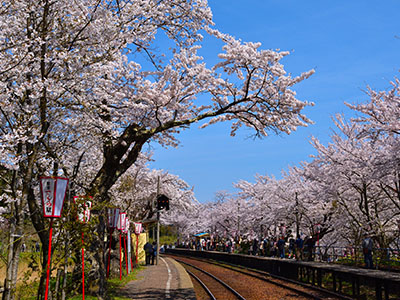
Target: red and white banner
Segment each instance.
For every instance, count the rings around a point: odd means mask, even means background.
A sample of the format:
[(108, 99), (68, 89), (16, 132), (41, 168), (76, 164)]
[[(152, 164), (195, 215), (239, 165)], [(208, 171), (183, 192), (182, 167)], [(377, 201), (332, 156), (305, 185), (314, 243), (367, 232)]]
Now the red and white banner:
[(53, 218), (58, 218), (61, 216), (63, 205), (65, 198), (69, 180), (70, 179), (58, 177), (40, 177), (40, 187), (42, 202), (43, 212), (43, 216), (47, 218), (51, 218), (49, 226), (49, 238), (48, 251), (47, 266), (46, 277), (45, 296), (45, 300), (48, 300), (49, 284), (50, 276), (51, 254), (52, 244)]
[(117, 229), (121, 231), (124, 231), (126, 226), (126, 213), (119, 213), (119, 216), (117, 224)]
[(43, 213), (44, 217), (53, 217), (57, 218), (61, 216), (64, 201), (69, 180), (69, 179), (65, 178), (55, 177), (40, 177), (40, 187), (42, 199)]
[(108, 227), (113, 229), (117, 227), (120, 211), (120, 209), (118, 208), (110, 208), (112, 209), (108, 209)]
[(129, 230), (130, 226), (130, 222), (128, 218), (126, 216), (125, 224), (125, 228), (123, 232), (123, 233), (127, 234)]
[(137, 235), (141, 233), (142, 229), (142, 223), (135, 223), (137, 222), (134, 223), (135, 227), (135, 234), (137, 234)]
[(92, 197), (90, 196), (76, 196), (72, 199), (77, 206), (78, 211), (77, 213), (77, 217), (78, 221), (82, 223), (86, 223), (90, 221), (90, 217), (91, 213), (90, 212), (92, 205)]

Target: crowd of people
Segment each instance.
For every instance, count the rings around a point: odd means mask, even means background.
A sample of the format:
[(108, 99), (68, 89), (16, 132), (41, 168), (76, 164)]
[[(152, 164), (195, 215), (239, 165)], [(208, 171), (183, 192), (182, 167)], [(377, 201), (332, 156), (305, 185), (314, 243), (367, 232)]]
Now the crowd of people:
[(231, 238), (221, 239), (212, 239), (209, 237), (194, 239), (185, 242), (178, 246), (198, 250), (221, 251), (231, 253), (241, 253), (246, 254), (272, 257), (287, 258), (302, 260), (313, 260), (313, 251), (316, 241), (312, 236), (304, 238), (300, 236), (296, 239), (290, 238), (287, 240), (282, 236), (278, 238), (271, 237), (248, 239), (235, 239)]
[[(285, 238), (283, 235), (279, 237), (270, 237), (249, 239), (217, 238), (204, 237), (190, 240), (179, 244), (178, 247), (182, 247), (200, 251), (204, 250), (209, 251), (221, 251), (229, 253), (237, 253), (269, 257), (286, 258), (299, 260), (312, 261), (315, 259), (316, 246), (319, 241), (314, 236), (301, 236)], [(373, 268), (373, 260), (372, 256), (373, 248), (373, 240), (365, 233), (362, 245), (362, 249), (366, 268)]]

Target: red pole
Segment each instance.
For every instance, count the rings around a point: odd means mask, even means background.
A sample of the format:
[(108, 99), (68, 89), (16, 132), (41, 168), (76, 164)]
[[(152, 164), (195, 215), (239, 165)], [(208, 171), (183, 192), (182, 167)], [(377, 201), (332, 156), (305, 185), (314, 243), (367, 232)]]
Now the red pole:
[(138, 247), (139, 239), (139, 235), (136, 234), (136, 264), (138, 264)]
[(107, 271), (107, 278), (109, 277), (110, 261), (111, 254), (111, 250), (112, 234), (112, 229), (110, 229), (110, 235), (109, 250), (108, 258)]
[(85, 292), (84, 285), (85, 281), (84, 280), (84, 234), (82, 231), (82, 299), (84, 300), (85, 298)]
[(120, 237), (120, 241), (119, 245), (120, 251), (120, 280), (122, 280), (122, 265), (121, 252), (122, 254), (121, 245), (121, 232), (119, 236)]
[(125, 255), (126, 267), (127, 275), (129, 274), (128, 265), (128, 260), (126, 246), (126, 236), (124, 236), (124, 249)]
[(45, 295), (45, 300), (49, 299), (48, 298), (49, 276), (50, 278), (50, 265), (51, 255), (52, 237), (52, 230), (53, 220), (52, 218), (50, 222), (49, 237), (48, 255), (47, 268), (46, 286)]

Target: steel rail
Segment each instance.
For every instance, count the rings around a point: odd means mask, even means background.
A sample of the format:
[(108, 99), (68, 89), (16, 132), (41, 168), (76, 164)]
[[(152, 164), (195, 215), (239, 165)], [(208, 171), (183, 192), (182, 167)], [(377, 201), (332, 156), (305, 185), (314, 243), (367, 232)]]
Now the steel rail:
[(221, 284), (235, 295), (238, 299), (243, 300), (247, 300), (235, 290), (223, 281), (212, 274), (198, 267), (184, 261), (175, 259), (177, 261), (184, 264), (189, 266), (207, 275), (215, 280)]
[[(318, 292), (327, 294), (334, 297), (345, 300), (353, 300), (355, 299), (345, 295), (339, 294), (323, 288), (317, 287), (319, 286), (314, 286), (290, 279), (258, 270), (242, 266), (229, 263), (225, 263), (213, 262), (208, 260), (209, 263), (230, 269), (251, 276), (258, 278), (265, 281), (270, 282), (279, 286), (297, 291), (301, 293), (309, 293), (304, 291), (298, 290), (297, 289), (264, 277), (263, 276), (268, 276), (279, 280), (284, 281), (310, 289)], [(262, 276), (258, 276), (245, 271), (237, 270), (230, 267), (239, 268), (262, 275)], [(325, 299), (323, 298), (319, 298), (310, 294), (305, 296), (313, 297), (316, 299)], [(232, 267), (224, 266), (224, 264), (231, 266)]]
[[(301, 287), (313, 290), (317, 292), (324, 293), (331, 296), (346, 300), (353, 300), (351, 297), (333, 292), (326, 289), (308, 285), (301, 282), (282, 277), (265, 272), (258, 270), (238, 265), (225, 262), (212, 261), (209, 259), (202, 259), (185, 256), (183, 256), (191, 259), (209, 263), (235, 271), (246, 275), (251, 276), (270, 283), (283, 288), (293, 291), (302, 295), (308, 297), (312, 298), (316, 300), (322, 300), (326, 297), (321, 298), (313, 294), (297, 288), (289, 286), (283, 283), (277, 282), (273, 280), (264, 277), (267, 276), (283, 281), (289, 282), (295, 285), (301, 286)], [(248, 272), (236, 269), (237, 268), (246, 270), (263, 275), (261, 276), (256, 275)]]
[(199, 282), (199, 283), (207, 293), (212, 299), (213, 300), (217, 300), (213, 294), (208, 288), (203, 281), (190, 271), (188, 270), (185, 271), (197, 281)]

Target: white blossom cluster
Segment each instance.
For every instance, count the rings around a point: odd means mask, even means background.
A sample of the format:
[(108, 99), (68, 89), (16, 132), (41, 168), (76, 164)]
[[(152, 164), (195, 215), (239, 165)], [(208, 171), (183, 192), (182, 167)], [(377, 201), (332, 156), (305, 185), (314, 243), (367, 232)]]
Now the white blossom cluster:
[(193, 219), (193, 224), (201, 224), (201, 228), (226, 237), (240, 236), (250, 238), (279, 237), (283, 227), (290, 238), (298, 234), (303, 237), (310, 236), (319, 237), (323, 246), (359, 246), (365, 232), (374, 238), (376, 248), (399, 248), (400, 228), (400, 143), (399, 135), (400, 129), (399, 119), (400, 113), (399, 80), (392, 81), (393, 89), (389, 91), (376, 91), (369, 89), (370, 101), (361, 104), (347, 105), (359, 113), (358, 117), (348, 120), (338, 114), (332, 119), (336, 128), (328, 145), (323, 145), (317, 138), (312, 138), (311, 142), (317, 151), (310, 162), (302, 162), (299, 166), (289, 168), (279, 180), (273, 177), (257, 175), (254, 182), (240, 181), (234, 185), (238, 190), (237, 194), (225, 195), (222, 202), (207, 204), (200, 208), (204, 213)]
[[(216, 29), (212, 20), (212, 13), (205, 0), (118, 0), (39, 1), (23, 0), (8, 0), (3, 2), (0, 14), (0, 149), (1, 183), (16, 200), (20, 191), (23, 206), (29, 203), (30, 214), (38, 214), (40, 204), (30, 196), (36, 193), (40, 176), (62, 174), (70, 179), (75, 193), (90, 193), (99, 201), (104, 201), (122, 185), (123, 173), (134, 174), (146, 144), (155, 142), (165, 146), (176, 146), (179, 142), (179, 132), (200, 121), (207, 120), (203, 127), (218, 122), (231, 121), (232, 135), (243, 125), (253, 129), (255, 135), (266, 136), (271, 132), (292, 132), (299, 126), (306, 126), (311, 123), (302, 113), (303, 107), (314, 104), (297, 99), (292, 86), (312, 75), (313, 69), (294, 78), (287, 73), (280, 61), (288, 52), (261, 49), (260, 42), (244, 42)], [(216, 55), (220, 60), (213, 66), (207, 66), (205, 60), (198, 54), (205, 45), (203, 39), (204, 35), (222, 43), (222, 53)], [(179, 198), (192, 200), (192, 196), (176, 177), (174, 184)], [(135, 199), (149, 199), (150, 193), (137, 188)], [(124, 202), (121, 198), (111, 197), (111, 201)], [(139, 169), (151, 177), (151, 170)]]

